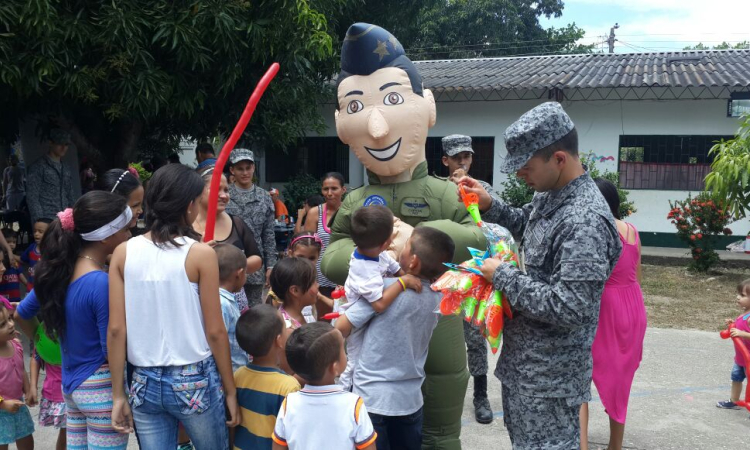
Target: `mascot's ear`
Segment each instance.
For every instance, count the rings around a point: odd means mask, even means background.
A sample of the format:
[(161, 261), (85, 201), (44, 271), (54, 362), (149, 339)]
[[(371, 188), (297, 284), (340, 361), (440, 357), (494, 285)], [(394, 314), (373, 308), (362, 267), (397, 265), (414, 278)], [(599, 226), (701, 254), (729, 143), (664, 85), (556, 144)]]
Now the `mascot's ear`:
[(434, 97), (432, 93), (429, 89), (423, 89), (423, 96), (428, 102), (430, 110), (429, 111), (429, 120), (428, 127), (431, 128), (436, 124), (436, 105)]
[(338, 121), (340, 112), (337, 108), (334, 112), (335, 123), (336, 127), (336, 131), (339, 138), (344, 144), (348, 145), (348, 143), (343, 139), (345, 138), (344, 133), (342, 133), (341, 123)]

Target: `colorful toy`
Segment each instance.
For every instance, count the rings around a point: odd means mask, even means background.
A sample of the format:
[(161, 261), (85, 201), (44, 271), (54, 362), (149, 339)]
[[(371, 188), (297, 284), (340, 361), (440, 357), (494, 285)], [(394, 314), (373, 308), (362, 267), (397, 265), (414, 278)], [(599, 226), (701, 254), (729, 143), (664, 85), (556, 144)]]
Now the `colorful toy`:
[(512, 313), (502, 293), (494, 289), (491, 283), (485, 280), (478, 269), (486, 258), (497, 258), (518, 266), (517, 254), (512, 236), (506, 229), (497, 225), (484, 223), (479, 212), (477, 195), (467, 193), (462, 185), (458, 187), (463, 202), (472, 218), (487, 240), (487, 249), (483, 251), (473, 248), (467, 248), (473, 258), (458, 265), (445, 263), (450, 269), (431, 285), (431, 289), (444, 293), (438, 311), (444, 315), (463, 315), (465, 320), (483, 329), (483, 334), (490, 344), (492, 352), (496, 353), (500, 343), (505, 316), (512, 319)]
[[(745, 373), (750, 373), (750, 352), (743, 342), (743, 339), (739, 337), (731, 337), (731, 330), (734, 325), (729, 325), (727, 329), (720, 332), (721, 339), (727, 339), (731, 338), (737, 351), (738, 351), (743, 355), (745, 363)], [(746, 388), (745, 399), (734, 403), (741, 407), (744, 407), (750, 411), (750, 382)]]
[(61, 365), (62, 361), (60, 347), (57, 341), (52, 339), (46, 334), (44, 324), (40, 322), (35, 333), (34, 341), (36, 350), (41, 359), (50, 364), (57, 365)]
[(213, 240), (214, 234), (218, 202), (219, 188), (224, 167), (234, 147), (246, 128), (251, 118), (260, 99), (268, 86), (279, 70), (279, 63), (273, 63), (261, 79), (250, 97), (242, 114), (231, 135), (222, 148), (218, 158), (216, 162), (210, 185), (211, 196), (209, 201), (204, 238), (206, 242)]

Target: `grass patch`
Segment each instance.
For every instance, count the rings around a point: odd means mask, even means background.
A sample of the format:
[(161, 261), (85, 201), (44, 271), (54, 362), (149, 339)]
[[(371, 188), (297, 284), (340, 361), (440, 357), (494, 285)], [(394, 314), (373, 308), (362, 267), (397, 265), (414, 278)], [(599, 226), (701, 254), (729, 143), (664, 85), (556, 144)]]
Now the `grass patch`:
[(642, 288), (648, 316), (648, 325), (654, 327), (704, 330), (709, 331), (718, 331), (725, 328), (725, 318), (736, 318), (740, 311), (736, 303), (736, 287), (739, 282), (750, 277), (750, 269), (720, 269), (704, 274), (689, 271), (683, 267), (644, 265), (642, 267)]

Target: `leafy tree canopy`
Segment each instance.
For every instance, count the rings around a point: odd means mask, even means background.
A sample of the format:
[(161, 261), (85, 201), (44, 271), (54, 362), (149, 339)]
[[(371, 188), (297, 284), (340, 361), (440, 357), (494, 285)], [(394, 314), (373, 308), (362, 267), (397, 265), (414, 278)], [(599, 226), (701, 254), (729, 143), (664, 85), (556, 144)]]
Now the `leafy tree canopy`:
[(413, 60), (468, 58), (557, 53), (588, 53), (594, 46), (584, 46), (576, 43), (585, 33), (574, 24), (559, 29), (545, 29), (538, 23), (541, 17), (561, 17), (564, 5), (562, 0), (427, 0), (420, 2), (408, 2), (392, 0), (373, 2), (358, 0), (343, 14), (350, 19), (339, 21), (337, 28), (338, 37), (343, 37), (350, 23), (356, 21), (375, 23), (391, 31), (400, 41)]
[(683, 50), (717, 50), (740, 49), (750, 49), (750, 42), (746, 41), (740, 42), (732, 44), (725, 41), (720, 44), (712, 47), (700, 43), (694, 46), (688, 46), (683, 48)]
[[(281, 71), (272, 84), (248, 130), (248, 136), (269, 146), (284, 146), (306, 130), (323, 126), (316, 105), (325, 97), (324, 76), (335, 71), (336, 59), (325, 16), (304, 0), (292, 2), (277, 0), (197, 0), (181, 2), (162, 0), (128, 0), (106, 1), (65, 0), (3, 0), (0, 6), (0, 98), (4, 99), (1, 140), (12, 142), (17, 135), (18, 118), (37, 117), (72, 130), (76, 144), (86, 152), (134, 156), (139, 141), (157, 151), (162, 145), (174, 146), (181, 136), (200, 138), (231, 131), (258, 79), (274, 60), (280, 63)], [(335, 11), (346, 0), (316, 0), (315, 4)]]

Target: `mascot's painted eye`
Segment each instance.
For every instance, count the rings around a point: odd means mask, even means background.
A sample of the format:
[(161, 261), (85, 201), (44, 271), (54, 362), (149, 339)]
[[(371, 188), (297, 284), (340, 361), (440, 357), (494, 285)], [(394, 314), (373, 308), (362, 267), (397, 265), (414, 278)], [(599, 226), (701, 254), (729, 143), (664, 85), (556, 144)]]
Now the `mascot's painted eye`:
[(347, 111), (350, 114), (354, 114), (364, 109), (364, 106), (361, 101), (357, 100), (353, 100), (348, 104)]
[(404, 99), (400, 94), (395, 92), (390, 92), (392, 93), (387, 94), (385, 98), (384, 99), (384, 104), (387, 105), (398, 105), (404, 103)]

